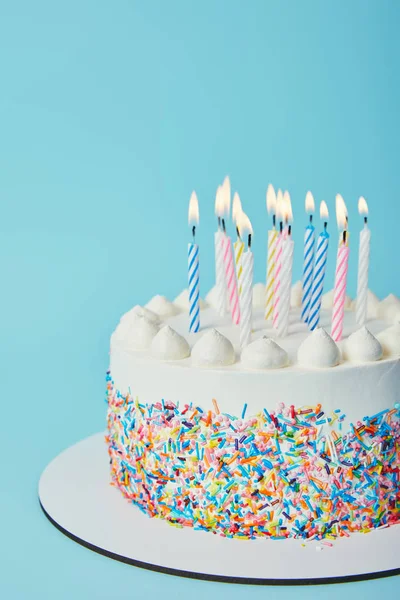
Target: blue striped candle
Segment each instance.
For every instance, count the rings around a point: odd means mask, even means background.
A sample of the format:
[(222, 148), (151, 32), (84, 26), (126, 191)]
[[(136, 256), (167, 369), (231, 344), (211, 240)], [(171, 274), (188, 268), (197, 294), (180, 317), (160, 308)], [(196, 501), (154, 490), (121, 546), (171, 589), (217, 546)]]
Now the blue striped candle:
[(189, 299), (189, 332), (195, 333), (199, 331), (200, 325), (199, 287), (199, 248), (197, 244), (193, 243), (188, 243), (188, 277)]
[(189, 304), (189, 332), (197, 333), (200, 328), (200, 304), (199, 281), (199, 247), (195, 241), (196, 226), (199, 222), (199, 212), (198, 201), (196, 193), (192, 192), (189, 204), (189, 210), (188, 217), (189, 225), (192, 225), (193, 242), (188, 244), (188, 282)]
[(311, 297), (308, 320), (308, 326), (311, 331), (315, 329), (318, 326), (320, 317), (321, 301), (323, 292), (329, 242), (329, 235), (327, 231), (327, 226), (328, 210), (324, 201), (321, 204), (321, 218), (325, 219), (324, 228), (318, 237), (315, 264), (313, 277), (313, 281)]
[[(310, 306), (313, 281), (314, 263), (315, 241), (315, 228), (312, 223), (312, 214), (310, 214), (310, 224), (305, 228), (304, 247), (303, 274), (302, 285), (302, 307), (301, 318), (307, 324)], [(305, 203), (306, 211), (310, 213), (314, 213), (314, 200), (311, 192), (307, 192)]]

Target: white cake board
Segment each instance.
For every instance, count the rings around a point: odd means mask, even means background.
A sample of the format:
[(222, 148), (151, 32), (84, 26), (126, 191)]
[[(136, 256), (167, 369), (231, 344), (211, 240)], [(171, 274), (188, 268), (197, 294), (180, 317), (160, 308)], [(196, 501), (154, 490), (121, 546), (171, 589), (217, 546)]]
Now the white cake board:
[(119, 491), (110, 485), (109, 461), (103, 433), (99, 433), (84, 440), (64, 451), (47, 466), (39, 481), (39, 497), (42, 508), (52, 524), (73, 540), (106, 556), (137, 566), (185, 577), (249, 584), (280, 584), (285, 585), (331, 583), (376, 578), (400, 573), (400, 529), (399, 525), (365, 534), (356, 534), (333, 541), (333, 547), (324, 546), (319, 542), (306, 542), (303, 548), (301, 540), (244, 540), (230, 539), (189, 528), (176, 528), (159, 519), (149, 518), (124, 498)]

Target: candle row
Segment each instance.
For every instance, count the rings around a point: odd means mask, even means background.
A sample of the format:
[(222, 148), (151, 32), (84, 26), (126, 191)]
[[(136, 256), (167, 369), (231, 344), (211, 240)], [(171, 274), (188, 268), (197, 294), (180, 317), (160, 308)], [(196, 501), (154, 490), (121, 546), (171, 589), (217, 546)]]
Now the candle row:
[[(253, 230), (249, 219), (243, 210), (239, 195), (235, 193), (232, 206), (232, 219), (236, 229), (236, 240), (233, 245), (226, 226), (230, 213), (231, 191), (229, 178), (226, 177), (222, 185), (218, 186), (215, 201), (215, 210), (218, 225), (215, 234), (215, 257), (216, 287), (219, 314), (223, 316), (229, 310), (233, 324), (240, 326), (240, 344), (242, 348), (250, 342), (252, 327), (252, 296), (254, 261), (251, 245)], [(269, 184), (266, 195), (267, 211), (272, 217), (272, 228), (268, 231), (265, 320), (271, 320), (278, 336), (282, 337), (288, 334), (290, 302), (294, 249), (292, 234), (293, 219), (290, 194), (279, 190), (276, 194), (273, 186)], [(327, 228), (329, 215), (326, 203), (322, 201), (320, 205), (320, 216), (324, 227), (316, 240), (314, 220), (315, 204), (311, 192), (307, 192), (305, 206), (309, 221), (305, 229), (304, 242), (301, 318), (312, 331), (318, 326), (319, 322), (329, 244), (329, 235)], [(336, 215), (340, 233), (336, 265), (331, 334), (335, 342), (342, 338), (349, 255), (348, 216), (343, 197), (336, 195)], [(189, 223), (192, 227), (193, 240), (188, 247), (189, 315), (189, 331), (198, 332), (200, 328), (199, 289), (199, 249), (194, 237), (199, 220), (198, 198), (193, 191), (189, 205)], [(359, 211), (364, 217), (364, 227), (360, 235), (356, 317), (359, 326), (366, 321), (370, 241), (370, 231), (367, 223), (368, 207), (363, 197), (359, 199)]]

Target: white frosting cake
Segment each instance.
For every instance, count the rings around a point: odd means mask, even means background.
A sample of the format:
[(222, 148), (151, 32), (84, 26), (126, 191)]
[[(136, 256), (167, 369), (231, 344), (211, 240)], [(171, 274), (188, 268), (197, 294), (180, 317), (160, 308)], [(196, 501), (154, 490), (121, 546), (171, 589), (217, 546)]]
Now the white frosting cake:
[(398, 503), (400, 462), (400, 301), (392, 295), (381, 302), (370, 292), (368, 298), (368, 319), (364, 327), (357, 327), (351, 299), (347, 299), (342, 342), (336, 344), (330, 336), (332, 293), (325, 294), (319, 327), (310, 333), (300, 318), (301, 287), (298, 283), (292, 288), (289, 334), (279, 339), (270, 322), (264, 319), (264, 292), (262, 284), (256, 284), (253, 295), (253, 329), (251, 342), (241, 351), (239, 344), (239, 327), (232, 325), (229, 316), (220, 317), (215, 310), (216, 292), (211, 290), (201, 311), (201, 331), (189, 335), (186, 290), (173, 303), (162, 296), (155, 296), (144, 308), (136, 306), (123, 316), (111, 338), (110, 371), (107, 377), (108, 437), (112, 484), (149, 516), (157, 516), (179, 526), (189, 526), (229, 537), (308, 540), (349, 536), (354, 531), (366, 532), (400, 522)]

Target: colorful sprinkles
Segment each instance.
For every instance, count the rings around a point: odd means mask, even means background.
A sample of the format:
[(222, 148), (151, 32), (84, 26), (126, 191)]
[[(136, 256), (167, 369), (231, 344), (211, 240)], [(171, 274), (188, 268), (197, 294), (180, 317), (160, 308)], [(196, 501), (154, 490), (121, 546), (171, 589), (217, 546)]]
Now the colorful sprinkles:
[(112, 482), (124, 495), (149, 516), (160, 517), (179, 527), (188, 526), (234, 538), (247, 539), (262, 537), (277, 540), (289, 538), (328, 540), (391, 525), (400, 522), (400, 404), (357, 422), (344, 434), (342, 427), (345, 416), (339, 409), (327, 416), (321, 405), (302, 407), (278, 405), (277, 411), (266, 411), (249, 418), (246, 404), (240, 418), (220, 412), (217, 401), (213, 400), (214, 410), (204, 411), (201, 407), (185, 404), (182, 408), (166, 400), (150, 405), (141, 404), (129, 394), (125, 396), (116, 391), (109, 373), (107, 377), (108, 433), (107, 440), (111, 465)]

